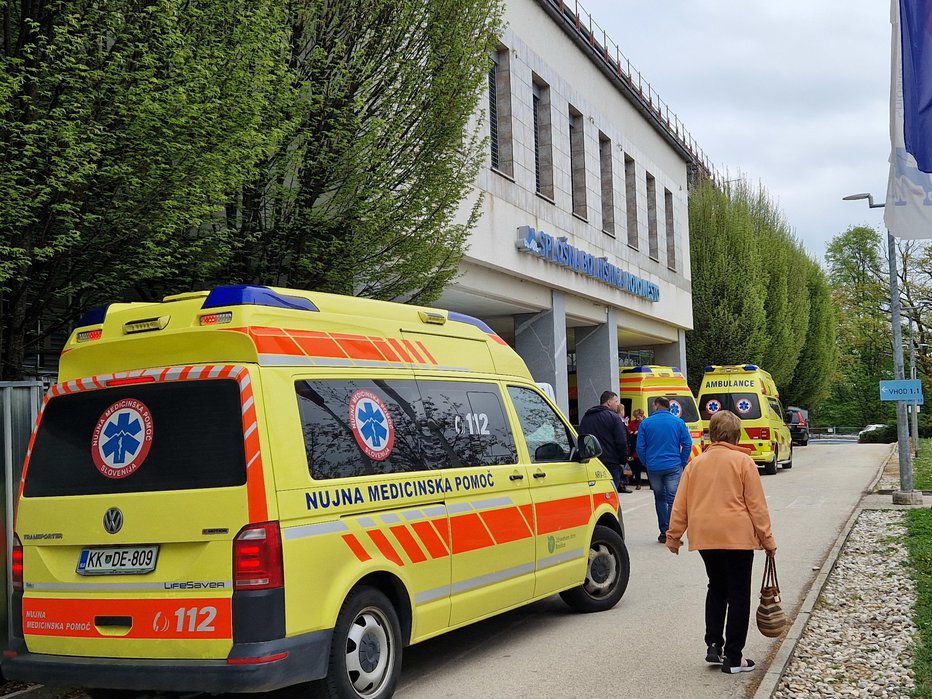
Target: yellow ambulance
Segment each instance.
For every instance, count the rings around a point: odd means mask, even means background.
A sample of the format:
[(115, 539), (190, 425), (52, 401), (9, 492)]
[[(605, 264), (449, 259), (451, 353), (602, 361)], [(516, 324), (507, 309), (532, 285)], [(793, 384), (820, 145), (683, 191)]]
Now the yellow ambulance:
[(666, 397), (670, 402), (670, 412), (686, 422), (693, 441), (692, 453), (690, 459), (699, 454), (701, 450), (703, 431), (696, 402), (683, 374), (678, 367), (650, 365), (622, 368), (620, 372), (620, 402), (625, 406), (627, 418), (633, 418), (634, 410), (642, 409), (646, 418), (654, 412), (653, 400), (658, 397)]
[(754, 461), (769, 475), (776, 474), (778, 466), (787, 469), (792, 468), (792, 440), (790, 431), (784, 420), (784, 411), (781, 405), (777, 388), (770, 374), (755, 364), (740, 365), (715, 365), (706, 367), (698, 396), (698, 400), (704, 433), (707, 439), (709, 420), (712, 414), (721, 410), (730, 410), (742, 420), (742, 433), (738, 445), (751, 449)]
[(59, 382), (49, 390), (31, 441), (19, 490), (12, 561), (14, 633), (2, 664), (6, 678), (96, 690), (149, 690), (191, 692), (258, 692), (310, 681), (328, 697), (379, 699), (393, 695), (405, 646), (557, 593), (577, 611), (601, 611), (615, 606), (628, 586), (629, 564), (616, 493), (594, 437), (577, 438), (566, 420), (535, 384), (520, 357), (483, 322), (457, 312), (259, 286), (228, 286), (167, 297), (160, 303), (117, 303), (88, 312), (72, 335), (61, 357)]

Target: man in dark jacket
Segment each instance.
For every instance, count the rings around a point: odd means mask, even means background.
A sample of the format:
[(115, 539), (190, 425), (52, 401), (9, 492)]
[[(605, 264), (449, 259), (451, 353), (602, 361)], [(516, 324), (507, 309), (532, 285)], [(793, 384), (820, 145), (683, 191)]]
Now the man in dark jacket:
[(587, 410), (579, 425), (579, 433), (593, 435), (598, 438), (603, 450), (600, 459), (611, 473), (619, 492), (631, 492), (624, 484), (622, 478), (623, 465), (627, 464), (629, 453), (627, 439), (627, 431), (625, 425), (616, 412), (619, 401), (617, 394), (611, 391), (604, 391), (600, 397), (601, 404)]

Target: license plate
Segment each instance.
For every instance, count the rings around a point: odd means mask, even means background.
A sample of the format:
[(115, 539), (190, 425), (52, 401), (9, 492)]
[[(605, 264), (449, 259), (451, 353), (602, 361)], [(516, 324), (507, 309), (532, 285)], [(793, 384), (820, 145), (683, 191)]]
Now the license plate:
[(76, 572), (81, 575), (143, 574), (155, 570), (158, 553), (158, 546), (147, 546), (92, 548), (87, 548), (82, 551), (78, 564)]

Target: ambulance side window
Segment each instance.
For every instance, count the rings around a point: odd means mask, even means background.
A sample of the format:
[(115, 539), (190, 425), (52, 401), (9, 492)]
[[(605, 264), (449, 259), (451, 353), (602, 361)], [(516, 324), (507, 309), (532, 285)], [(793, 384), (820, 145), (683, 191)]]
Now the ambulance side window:
[(416, 382), (412, 380), (315, 380), (297, 381), (295, 385), (309, 471), (313, 479), (330, 479), (424, 470), (432, 468), (421, 432), (424, 415)]
[(550, 406), (539, 393), (526, 388), (509, 386), (508, 391), (516, 410), (530, 455), (532, 463), (561, 462), (570, 460), (574, 441), (569, 430), (561, 418)]
[(433, 451), (433, 461), (441, 467), (485, 466), (517, 463), (517, 453), (514, 438), (504, 410), (500, 392), (496, 385), (470, 382), (418, 380), (418, 384), (427, 419), (427, 427)]
[(783, 418), (782, 417), (783, 413), (782, 409), (777, 400), (770, 398), (768, 401), (770, 412), (770, 418), (773, 420), (782, 422)]

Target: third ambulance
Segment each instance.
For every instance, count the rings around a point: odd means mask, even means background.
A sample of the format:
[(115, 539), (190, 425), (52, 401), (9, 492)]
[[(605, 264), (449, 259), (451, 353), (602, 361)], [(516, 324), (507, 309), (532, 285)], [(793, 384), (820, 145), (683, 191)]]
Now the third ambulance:
[(769, 475), (775, 475), (778, 465), (786, 470), (792, 467), (792, 441), (790, 431), (784, 421), (784, 411), (780, 403), (778, 390), (770, 374), (756, 365), (715, 365), (706, 367), (698, 396), (699, 410), (706, 436), (711, 415), (721, 410), (730, 410), (742, 420), (742, 432), (739, 445), (751, 449), (754, 461)]

